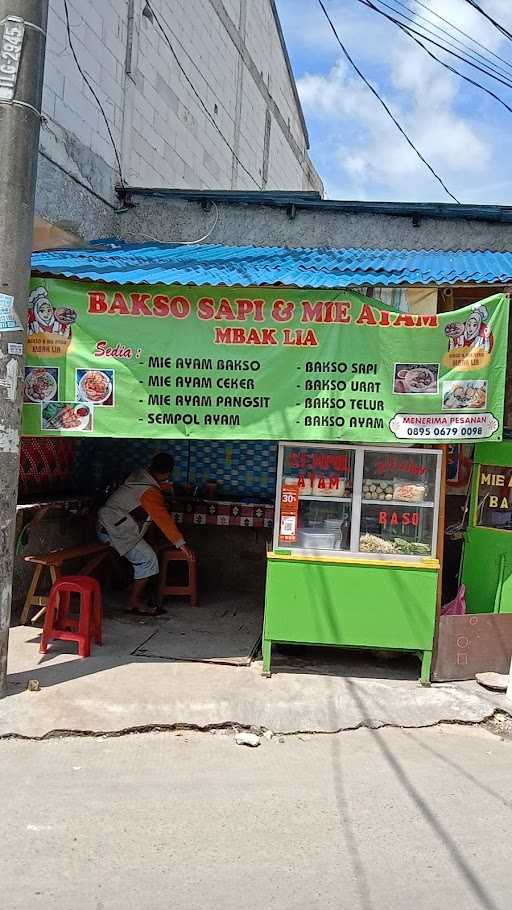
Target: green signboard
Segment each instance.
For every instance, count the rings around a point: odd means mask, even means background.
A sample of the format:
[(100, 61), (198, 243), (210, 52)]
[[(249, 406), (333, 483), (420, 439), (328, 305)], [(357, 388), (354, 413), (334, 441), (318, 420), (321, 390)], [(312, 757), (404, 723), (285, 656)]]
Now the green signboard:
[(508, 298), (501, 294), (450, 315), (422, 315), (393, 311), (368, 297), (345, 291), (314, 291), (280, 288), (230, 288), (131, 286), (34, 279), (30, 299), (23, 431), (28, 435), (72, 434), (115, 437), (339, 440), (383, 443), (460, 441), (501, 438), (507, 344)]

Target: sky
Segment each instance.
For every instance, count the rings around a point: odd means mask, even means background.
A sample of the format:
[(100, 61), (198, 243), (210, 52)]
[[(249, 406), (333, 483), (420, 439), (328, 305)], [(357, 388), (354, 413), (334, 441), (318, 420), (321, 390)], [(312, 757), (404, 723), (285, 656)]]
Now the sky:
[[(395, 26), (357, 0), (324, 0), (341, 38), (356, 63), (379, 92), (419, 150), (461, 203), (512, 205), (512, 114), (496, 101), (444, 69)], [(276, 0), (310, 136), (310, 156), (324, 183), (326, 197), (347, 200), (453, 202), (419, 159), (372, 94), (348, 64), (316, 0)], [(422, 16), (445, 28), (449, 28), (424, 9), (428, 6), (510, 63), (510, 79), (512, 83), (512, 41), (503, 36), (464, 0), (378, 0), (415, 17)], [(440, 56), (496, 92), (512, 107), (512, 89), (486, 77), (433, 47)], [(479, 0), (481, 6), (512, 32), (512, 0)], [(425, 21), (416, 21), (426, 28), (432, 27)], [(491, 57), (496, 66), (507, 67)]]

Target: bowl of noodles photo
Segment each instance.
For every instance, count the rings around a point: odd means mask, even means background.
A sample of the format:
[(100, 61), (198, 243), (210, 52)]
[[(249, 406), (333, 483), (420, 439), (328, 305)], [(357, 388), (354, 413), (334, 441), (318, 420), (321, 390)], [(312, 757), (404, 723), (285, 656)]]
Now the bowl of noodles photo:
[(29, 402), (36, 403), (46, 402), (55, 398), (57, 391), (57, 381), (54, 375), (50, 371), (45, 368), (27, 368), (24, 387), (24, 400)]
[(113, 389), (113, 383), (111, 378), (106, 371), (98, 370), (86, 370), (80, 378), (78, 384), (78, 400), (98, 405), (106, 403), (111, 396)]
[(394, 378), (394, 394), (437, 394), (438, 380), (439, 364), (417, 364), (396, 364)]

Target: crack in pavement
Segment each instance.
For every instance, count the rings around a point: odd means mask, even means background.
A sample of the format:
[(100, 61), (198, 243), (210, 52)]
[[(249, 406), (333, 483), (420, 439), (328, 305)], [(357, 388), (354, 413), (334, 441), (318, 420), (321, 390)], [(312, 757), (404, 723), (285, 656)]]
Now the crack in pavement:
[(512, 714), (500, 709), (495, 708), (479, 720), (470, 720), (447, 718), (442, 718), (429, 723), (403, 724), (396, 722), (362, 721), (356, 724), (331, 730), (299, 729), (291, 731), (278, 731), (258, 726), (230, 721), (200, 725), (192, 723), (178, 722), (167, 724), (152, 724), (132, 726), (111, 731), (104, 731), (68, 729), (55, 729), (38, 736), (33, 736), (16, 733), (0, 734), (0, 741), (18, 740), (39, 742), (62, 738), (117, 738), (134, 735), (161, 733), (191, 732), (204, 733), (249, 731), (263, 737), (270, 734), (272, 738), (291, 738), (303, 735), (322, 736), (333, 736), (365, 729), (373, 730), (388, 729), (413, 730), (433, 728), (446, 725), (465, 727), (481, 727), (502, 738), (512, 740)]

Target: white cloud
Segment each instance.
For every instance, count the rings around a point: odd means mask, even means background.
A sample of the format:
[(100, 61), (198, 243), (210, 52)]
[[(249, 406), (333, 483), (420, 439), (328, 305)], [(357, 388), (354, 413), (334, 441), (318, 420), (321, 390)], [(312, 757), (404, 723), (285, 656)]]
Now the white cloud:
[[(430, 198), (440, 198), (432, 177), (375, 98), (356, 76), (350, 75), (347, 65), (340, 61), (327, 75), (308, 75), (299, 80), (299, 90), (307, 117), (325, 123), (330, 137), (323, 155), (333, 156), (340, 174), (334, 181), (341, 189), (344, 175), (349, 180), (344, 196), (350, 191), (350, 181), (357, 181), (357, 190), (367, 197), (373, 185), (388, 187), (396, 198), (414, 198), (417, 192), (430, 192)], [(395, 91), (385, 100), (418, 148), (439, 172), (459, 183), (482, 175), (489, 162), (491, 152), (488, 144), (479, 133), (478, 125), (462, 117), (453, 106), (456, 90), (451, 77), (434, 70), (412, 51), (392, 63), (391, 78)], [(413, 73), (413, 78), (407, 79), (407, 71)]]
[[(421, 0), (422, 5), (413, 3), (417, 10), (418, 21), (420, 16), (428, 20), (440, 28), (447, 28), (446, 23), (439, 20), (438, 15), (452, 23), (459, 29), (476, 38), (480, 43), (495, 52), (503, 41), (503, 37), (493, 25), (465, 0)], [(512, 18), (510, 0), (483, 0), (482, 7), (496, 20), (506, 26), (512, 25)], [(463, 36), (459, 35), (460, 40), (467, 42)], [(429, 13), (425, 7), (429, 7), (433, 13)]]
[[(343, 38), (357, 62), (384, 99), (420, 151), (461, 201), (505, 202), (504, 193), (512, 197), (512, 174), (499, 128), (508, 133), (512, 117), (487, 97), (441, 67), (391, 24), (357, 4), (346, 15), (346, 5), (331, 3), (329, 8)], [(325, 66), (325, 58), (313, 42), (339, 50), (333, 36), (317, 25), (302, 41), (294, 31), (295, 59), (299, 57), (303, 70), (297, 84), (312, 137), (312, 155), (324, 179), (328, 195), (344, 198), (381, 198), (409, 200), (448, 200), (442, 189), (344, 58)], [(464, 0), (420, 0), (497, 53), (512, 56), (512, 46)], [(512, 3), (508, 0), (488, 0), (484, 8), (512, 29)], [(416, 3), (418, 13), (441, 27), (445, 25)], [(302, 0), (292, 2), (294, 22), (300, 23)], [(288, 9), (289, 0), (280, 0), (280, 11)], [(486, 186), (493, 195), (486, 199)]]

